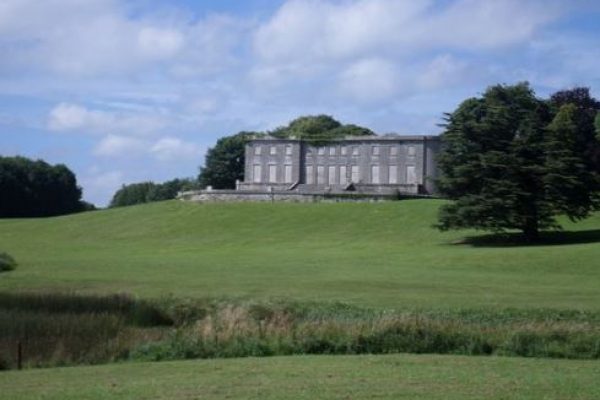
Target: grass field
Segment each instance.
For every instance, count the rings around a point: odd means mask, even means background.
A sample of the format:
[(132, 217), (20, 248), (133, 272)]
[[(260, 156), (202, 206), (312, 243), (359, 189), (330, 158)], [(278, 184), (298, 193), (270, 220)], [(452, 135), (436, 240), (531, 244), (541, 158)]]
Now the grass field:
[(0, 374), (0, 392), (3, 398), (14, 400), (53, 399), (67, 400), (138, 399), (362, 399), (531, 399), (590, 400), (600, 398), (600, 363), (587, 361), (546, 360), (514, 358), (407, 355), (384, 356), (309, 356), (166, 362), (160, 363), (130, 363), (91, 367), (77, 367), (5, 372)]
[(440, 200), (411, 200), (381, 204), (194, 204), (173, 201), (45, 219), (0, 220), (0, 250), (10, 252), (20, 264), (16, 271), (0, 274), (0, 290), (64, 289), (85, 292), (129, 292), (145, 297), (159, 297), (171, 294), (178, 297), (245, 297), (254, 299), (281, 298), (322, 301), (340, 301), (373, 307), (394, 308), (411, 307), (434, 308), (539, 308), (599, 310), (600, 304), (600, 214), (577, 224), (563, 223), (566, 230), (577, 231), (566, 236), (569, 244), (532, 246), (507, 246), (455, 244), (471, 232), (441, 233), (432, 228)]
[[(550, 357), (597, 358), (599, 346), (600, 284), (600, 213), (576, 225), (564, 220), (565, 234), (551, 236), (546, 245), (520, 246), (490, 241), (475, 232), (439, 232), (433, 228), (440, 200), (414, 200), (381, 204), (192, 204), (173, 201), (45, 219), (0, 220), (0, 251), (7, 251), (19, 261), (17, 270), (0, 274), (1, 360), (6, 368), (14, 368), (14, 346), (27, 330), (26, 367), (121, 360), (172, 359), (264, 354), (429, 352), (458, 354), (514, 354)], [(0, 397), (14, 399), (97, 399), (162, 398), (166, 399), (281, 398), (540, 399), (600, 399), (599, 361), (463, 356), (415, 355), (344, 356), (338, 355), (223, 359), (145, 363), (130, 362), (97, 366), (0, 372)], [(124, 292), (151, 299), (181, 322), (172, 327), (137, 326), (125, 309), (108, 315), (97, 304), (111, 305), (113, 300), (68, 297), (74, 292), (108, 294)], [(36, 345), (47, 346), (48, 354), (31, 357)], [(34, 299), (39, 291), (59, 292), (42, 301)], [(81, 336), (70, 321), (81, 321), (74, 324), (95, 334)], [(49, 327), (60, 333), (44, 345)]]

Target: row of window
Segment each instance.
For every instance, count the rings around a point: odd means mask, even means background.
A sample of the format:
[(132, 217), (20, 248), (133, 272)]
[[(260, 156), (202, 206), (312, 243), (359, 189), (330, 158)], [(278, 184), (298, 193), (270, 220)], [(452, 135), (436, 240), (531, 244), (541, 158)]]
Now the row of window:
[[(316, 171), (316, 184), (327, 184), (331, 185), (340, 184), (344, 185), (353, 182), (360, 182), (360, 170), (358, 165), (352, 165), (350, 171), (350, 179), (348, 179), (348, 171), (346, 166), (328, 166), (327, 180), (325, 176), (325, 166), (317, 166)], [(398, 166), (392, 165), (388, 167), (387, 182), (383, 182), (380, 178), (380, 166), (372, 165), (370, 172), (370, 183), (375, 184), (384, 184), (382, 183), (394, 184), (398, 184)], [(416, 169), (414, 165), (406, 165), (405, 183), (410, 184), (417, 184)], [(280, 183), (277, 174), (277, 165), (268, 165), (268, 183)], [(306, 184), (315, 184), (314, 170), (314, 166), (306, 166), (305, 170)], [(262, 177), (262, 167), (259, 163), (253, 166), (253, 181), (256, 183), (261, 183)], [(284, 175), (283, 183), (292, 183), (292, 165), (284, 165)]]
[[(327, 180), (325, 176), (325, 166), (317, 166), (316, 184), (323, 184), (327, 183), (330, 185), (341, 184), (343, 185), (352, 182), (361, 182), (360, 167), (355, 165), (350, 167), (350, 180), (347, 174), (347, 166), (328, 166)], [(381, 167), (378, 165), (372, 165), (370, 169), (370, 178), (369, 183), (376, 184), (398, 184), (398, 166), (394, 165), (388, 166), (387, 182), (383, 181), (380, 171)], [(414, 165), (406, 165), (406, 171), (405, 182), (408, 184), (417, 184), (416, 169)], [(314, 184), (314, 166), (306, 166), (305, 173), (307, 184)]]
[[(332, 156), (337, 155), (337, 147), (331, 146), (333, 147), (317, 147), (317, 155), (324, 155), (327, 153)], [(371, 147), (371, 154), (378, 157), (381, 153), (381, 146), (375, 145)], [(398, 146), (393, 146), (389, 148), (389, 156), (398, 156)], [(407, 146), (407, 152), (408, 156), (416, 156), (416, 150), (415, 146)], [(359, 155), (359, 146), (350, 146), (351, 150), (351, 154), (355, 156)], [(277, 155), (277, 146), (271, 145), (269, 148), (269, 155)], [(348, 146), (340, 146), (340, 155), (348, 155)], [(262, 146), (258, 145), (254, 147), (254, 155), (261, 155), (262, 150)], [(285, 145), (285, 155), (292, 155), (292, 145)]]
[[(277, 146), (272, 145), (270, 146), (269, 147), (269, 154), (272, 155), (276, 155), (277, 153)], [(254, 154), (257, 155), (261, 155), (262, 151), (262, 146), (258, 145), (254, 147)], [(290, 145), (286, 145), (285, 148), (285, 154), (288, 155), (292, 155), (292, 146)]]
[[(277, 172), (277, 165), (268, 165), (268, 183), (279, 183)], [(253, 166), (253, 183), (262, 183), (262, 167), (259, 163)], [(283, 183), (292, 183), (292, 165), (284, 165), (284, 178)]]

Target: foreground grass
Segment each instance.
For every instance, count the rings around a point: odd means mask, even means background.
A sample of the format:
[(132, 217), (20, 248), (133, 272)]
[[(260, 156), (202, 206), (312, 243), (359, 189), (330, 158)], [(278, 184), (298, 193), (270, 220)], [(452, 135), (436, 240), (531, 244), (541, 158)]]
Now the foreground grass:
[(281, 298), (317, 301), (340, 301), (385, 308), (414, 307), (432, 308), (513, 307), (598, 310), (600, 303), (600, 244), (600, 214), (578, 224), (564, 223), (566, 230), (581, 232), (569, 244), (520, 247), (501, 247), (479, 243), (475, 245), (451, 244), (474, 232), (441, 233), (432, 228), (440, 201), (430, 200), (412, 200), (383, 204), (193, 204), (172, 201), (47, 219), (0, 220), (0, 245), (19, 260), (19, 269), (0, 275), (0, 290), (61, 289), (104, 293), (129, 292), (145, 297), (159, 297), (170, 294), (180, 297), (243, 297), (256, 299)]
[(348, 398), (371, 399), (482, 399), (600, 399), (600, 363), (586, 361), (415, 355), (394, 355), (390, 356), (309, 356), (166, 362), (160, 363), (131, 363), (91, 367), (82, 367), (0, 372), (0, 392), (3, 398), (15, 400), (41, 399), (82, 400), (119, 399), (227, 399), (344, 399)]

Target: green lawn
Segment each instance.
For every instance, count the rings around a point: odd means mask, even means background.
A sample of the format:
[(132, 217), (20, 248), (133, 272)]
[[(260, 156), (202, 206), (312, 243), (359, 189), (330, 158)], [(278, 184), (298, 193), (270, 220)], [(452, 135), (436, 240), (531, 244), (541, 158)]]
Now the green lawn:
[(0, 392), (3, 398), (14, 400), (42, 399), (79, 400), (122, 399), (351, 399), (520, 399), (600, 399), (600, 363), (592, 361), (551, 360), (512, 358), (417, 355), (390, 355), (386, 356), (308, 356), (167, 362), (157, 363), (131, 363), (91, 367), (76, 367), (4, 372), (0, 374)]
[(565, 229), (585, 231), (583, 243), (522, 247), (486, 247), (452, 243), (473, 232), (441, 233), (432, 228), (440, 200), (411, 200), (382, 204), (195, 204), (173, 201), (45, 219), (0, 220), (0, 250), (10, 252), (20, 264), (16, 271), (0, 274), (0, 290), (63, 289), (92, 292), (131, 292), (146, 297), (174, 296), (239, 296), (257, 299), (280, 297), (302, 300), (341, 301), (370, 306), (391, 308), (412, 307), (477, 307), (537, 307), (598, 310), (600, 306), (600, 213), (578, 224), (564, 223)]

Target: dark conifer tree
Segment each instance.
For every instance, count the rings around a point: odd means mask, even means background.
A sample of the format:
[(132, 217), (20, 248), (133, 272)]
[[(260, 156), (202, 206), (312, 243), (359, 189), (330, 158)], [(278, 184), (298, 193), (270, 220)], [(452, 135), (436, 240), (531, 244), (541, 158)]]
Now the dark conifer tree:
[[(578, 141), (579, 132), (574, 121), (574, 106), (567, 108), (552, 124), (552, 110), (547, 103), (536, 98), (528, 84), (523, 83), (513, 86), (499, 85), (488, 88), (482, 97), (469, 99), (462, 103), (454, 113), (447, 115), (446, 131), (442, 135), (443, 149), (438, 159), (441, 175), (437, 182), (440, 192), (453, 201), (441, 208), (438, 227), (443, 230), (450, 229), (473, 228), (499, 232), (511, 229), (521, 230), (529, 241), (538, 240), (539, 230), (558, 227), (555, 216), (563, 213), (574, 219), (583, 218), (599, 205), (594, 199), (598, 190), (596, 177), (587, 169), (581, 170), (580, 165), (573, 165), (576, 157), (581, 165), (584, 156)], [(568, 137), (570, 141), (565, 151), (559, 152), (560, 143)], [(559, 192), (561, 184), (569, 181), (572, 189)]]
[(548, 127), (545, 141), (546, 159), (545, 165), (544, 188), (549, 200), (557, 210), (566, 215), (574, 221), (587, 217), (592, 209), (598, 208), (598, 196), (591, 189), (598, 188), (598, 177), (590, 170), (585, 158), (585, 153), (581, 147), (577, 119), (578, 110), (576, 104), (566, 104), (561, 107), (551, 123)]

